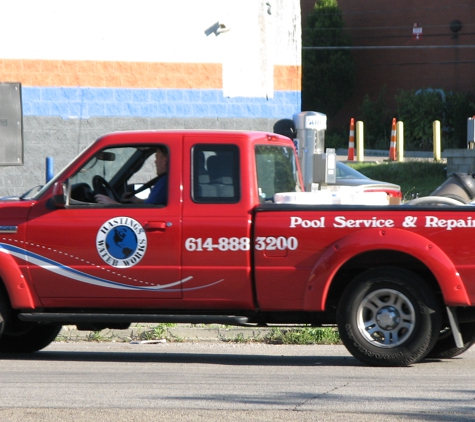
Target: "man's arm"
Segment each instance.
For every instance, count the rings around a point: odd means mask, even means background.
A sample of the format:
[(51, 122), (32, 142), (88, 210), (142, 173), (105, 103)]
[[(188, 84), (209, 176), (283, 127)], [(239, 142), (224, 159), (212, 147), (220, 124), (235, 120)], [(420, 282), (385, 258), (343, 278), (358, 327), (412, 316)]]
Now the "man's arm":
[[(120, 204), (120, 203), (109, 197), (105, 195), (100, 194), (96, 194), (95, 197), (96, 202), (103, 205), (109, 205)], [(125, 193), (122, 197), (122, 203), (126, 204), (128, 203), (139, 204), (144, 202), (143, 200), (134, 196), (130, 193)]]

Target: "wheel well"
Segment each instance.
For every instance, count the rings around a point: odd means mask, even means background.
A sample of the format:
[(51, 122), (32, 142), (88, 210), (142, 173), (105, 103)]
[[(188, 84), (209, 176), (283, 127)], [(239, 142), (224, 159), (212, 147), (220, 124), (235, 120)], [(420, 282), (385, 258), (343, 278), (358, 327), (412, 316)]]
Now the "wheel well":
[(391, 250), (379, 250), (377, 251), (370, 251), (357, 255), (345, 263), (338, 271), (332, 281), (326, 303), (326, 309), (330, 312), (335, 312), (342, 293), (350, 282), (361, 273), (372, 268), (392, 266), (393, 267), (404, 268), (417, 274), (427, 282), (428, 286), (434, 290), (442, 302), (442, 294), (437, 281), (432, 273), (427, 266), (417, 259), (410, 255), (402, 252)]
[(3, 279), (1, 277), (0, 279), (0, 295), (8, 306), (11, 311), (12, 308), (11, 303), (7, 288), (6, 287)]

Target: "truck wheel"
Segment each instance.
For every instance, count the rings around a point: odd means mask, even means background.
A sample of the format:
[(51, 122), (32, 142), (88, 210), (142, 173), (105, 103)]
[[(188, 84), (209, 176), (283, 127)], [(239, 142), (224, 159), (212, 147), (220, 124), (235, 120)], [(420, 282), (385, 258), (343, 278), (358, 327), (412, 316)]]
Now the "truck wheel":
[(427, 358), (444, 359), (452, 358), (461, 354), (468, 350), (475, 342), (475, 323), (472, 322), (468, 323), (460, 323), (460, 329), (464, 344), (462, 348), (457, 348), (454, 340), (452, 330), (448, 327), (442, 330), (438, 340), (431, 351), (428, 353)]
[(337, 319), (341, 339), (349, 351), (358, 359), (364, 363), (375, 366), (405, 366), (420, 361), (434, 345), (438, 337), (441, 324), (441, 316), (440, 307), (433, 292), (420, 277), (410, 271), (393, 267), (384, 267), (366, 271), (352, 281), (343, 294), (339, 306)]
[(44, 348), (50, 344), (56, 338), (62, 327), (63, 326), (53, 325), (28, 324), (29, 327), (17, 332), (18, 333), (4, 331), (0, 338), (0, 353), (28, 353), (35, 352)]

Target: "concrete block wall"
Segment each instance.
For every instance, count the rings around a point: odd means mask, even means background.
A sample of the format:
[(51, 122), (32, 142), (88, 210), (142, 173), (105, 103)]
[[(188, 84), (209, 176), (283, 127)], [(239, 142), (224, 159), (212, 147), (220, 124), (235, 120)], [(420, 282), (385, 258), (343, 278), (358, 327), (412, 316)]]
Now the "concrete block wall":
[(447, 176), (457, 172), (471, 173), (475, 173), (475, 149), (448, 149), (444, 151), (444, 155), (447, 160)]
[(254, 130), (273, 132), (278, 119), (272, 118), (247, 118), (239, 117), (189, 118), (113, 117), (94, 117), (87, 119), (36, 116), (24, 116), (23, 120), (24, 144), (24, 166), (0, 166), (0, 196), (20, 195), (35, 186), (44, 184), (46, 176), (46, 157), (53, 157), (55, 175), (63, 168), (78, 154), (99, 137), (109, 132), (131, 130), (186, 129)]

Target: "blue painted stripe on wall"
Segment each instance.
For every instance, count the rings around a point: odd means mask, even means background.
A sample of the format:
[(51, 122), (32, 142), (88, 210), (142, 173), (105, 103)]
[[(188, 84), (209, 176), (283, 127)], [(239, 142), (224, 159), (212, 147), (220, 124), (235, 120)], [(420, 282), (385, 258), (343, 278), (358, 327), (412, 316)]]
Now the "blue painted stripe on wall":
[(123, 89), (101, 88), (81, 88), (22, 87), (23, 115), (28, 116), (60, 116), (64, 118), (117, 117), (175, 117), (204, 118), (209, 117), (232, 118), (291, 118), (293, 114), (301, 111), (301, 91), (275, 91), (273, 99), (257, 98), (225, 98), (221, 90), (157, 89)]

